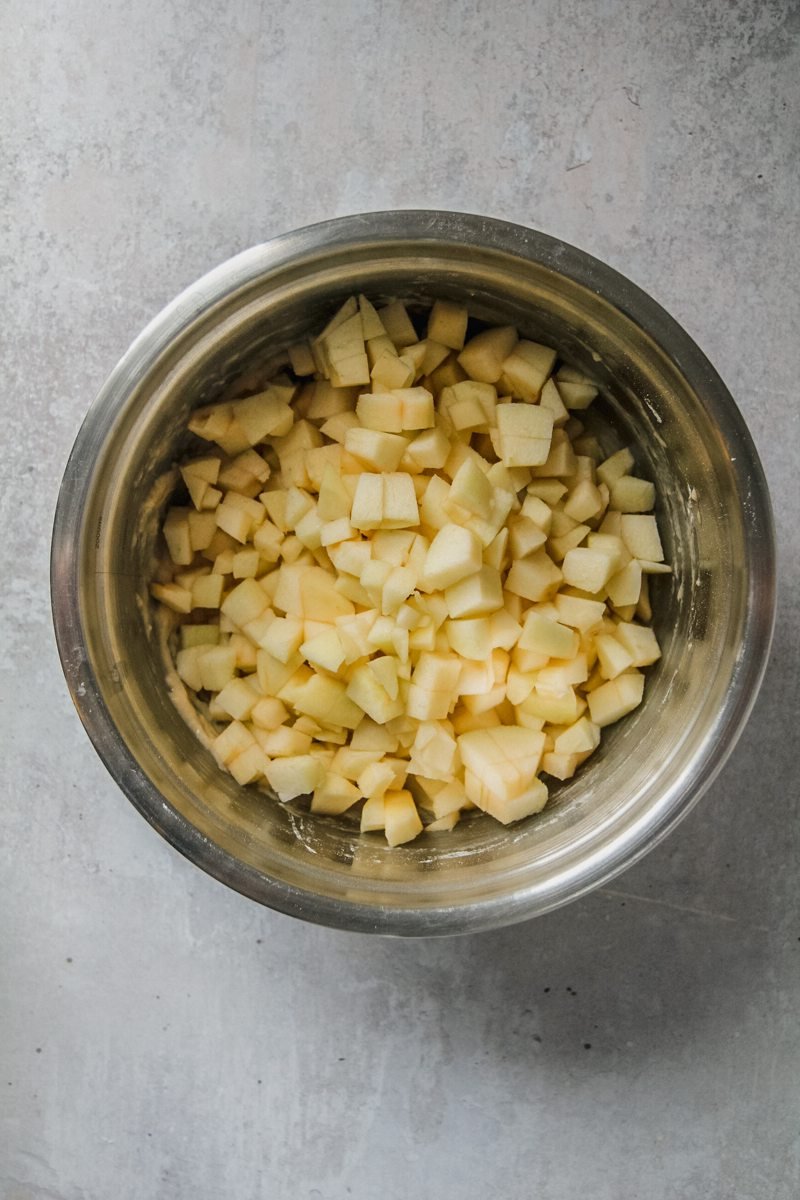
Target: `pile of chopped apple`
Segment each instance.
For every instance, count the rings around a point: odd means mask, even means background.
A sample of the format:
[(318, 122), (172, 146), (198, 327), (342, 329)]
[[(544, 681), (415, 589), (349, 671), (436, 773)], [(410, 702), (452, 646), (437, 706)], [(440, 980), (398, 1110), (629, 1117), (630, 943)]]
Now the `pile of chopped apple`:
[(648, 593), (648, 575), (668, 572), (654, 515), (654, 484), (636, 476), (628, 448), (607, 456), (573, 413), (589, 407), (598, 390), (576, 369), (556, 365), (556, 350), (519, 337), (514, 327), (486, 328), (467, 339), (468, 311), (446, 300), (433, 303), (422, 338), (401, 301), (377, 309), (363, 296), (348, 300), (316, 339), (289, 348), (286, 369), (253, 394), (240, 393), (194, 412), (188, 428), (214, 448), (181, 464), (183, 503), (168, 509), (163, 527), (166, 549), (151, 590), (154, 598), (178, 616), (174, 657), (178, 675), (218, 732), (210, 746), (240, 785), (262, 784), (283, 802), (310, 795), (312, 813), (358, 815), (362, 831), (383, 831), (391, 846), (407, 842), (424, 830), (451, 830), (464, 811), (477, 808), (506, 824), (542, 810), (549, 794), (540, 774), (566, 781), (598, 746), (602, 728), (629, 714), (643, 700), (644, 669), (659, 658)]

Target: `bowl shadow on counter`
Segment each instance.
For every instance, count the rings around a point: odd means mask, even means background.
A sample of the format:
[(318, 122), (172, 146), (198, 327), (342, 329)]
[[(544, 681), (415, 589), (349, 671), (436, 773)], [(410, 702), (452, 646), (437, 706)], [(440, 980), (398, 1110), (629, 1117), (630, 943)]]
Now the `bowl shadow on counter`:
[(778, 628), (767, 675), (751, 719), (724, 771), (692, 814), (642, 862), (586, 898), (533, 921), (494, 932), (422, 942), (380, 941), (386, 955), (394, 958), (410, 997), (444, 1032), (453, 1058), (487, 1055), (496, 1060), (542, 1066), (555, 1059), (608, 1069), (684, 1045), (705, 1046), (733, 1036), (758, 1009), (767, 1015), (773, 1002), (769, 965), (783, 949), (799, 953), (789, 887), (791, 872), (780, 871), (800, 853), (800, 835), (792, 831), (787, 792), (800, 798), (800, 781), (776, 777), (775, 766), (790, 714), (784, 699), (788, 679), (797, 677), (795, 638), (788, 620)]

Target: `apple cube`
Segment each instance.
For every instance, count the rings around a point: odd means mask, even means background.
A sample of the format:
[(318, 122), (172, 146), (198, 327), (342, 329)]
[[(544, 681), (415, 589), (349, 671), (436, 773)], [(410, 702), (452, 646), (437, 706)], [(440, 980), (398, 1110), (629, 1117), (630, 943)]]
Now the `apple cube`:
[(155, 583), (150, 586), (150, 592), (153, 598), (163, 604), (173, 612), (184, 614), (190, 613), (195, 606), (192, 591), (175, 583), (161, 584)]
[(579, 639), (575, 630), (536, 611), (532, 611), (527, 614), (519, 641), (521, 649), (531, 650), (541, 654), (546, 654), (549, 658), (570, 659), (577, 654), (579, 647)]
[(632, 711), (641, 703), (644, 687), (644, 676), (634, 671), (621, 675), (589, 692), (587, 697), (592, 721), (598, 726), (603, 727), (615, 722)]
[(357, 784), (360, 794), (368, 799), (383, 797), (388, 789), (393, 786), (395, 775), (394, 769), (382, 761), (374, 761), (365, 766), (357, 778)]
[(444, 594), (448, 614), (452, 619), (484, 616), (503, 607), (503, 590), (499, 573), (495, 568), (484, 566), (475, 573), (462, 579), (446, 588)]
[(581, 756), (577, 754), (565, 754), (550, 752), (544, 753), (542, 763), (542, 771), (564, 782), (572, 777), (580, 764)]
[(628, 475), (622, 475), (610, 488), (610, 508), (625, 513), (648, 513), (653, 509), (655, 502), (655, 488), (652, 482), (644, 480)]
[(378, 316), (387, 334), (395, 346), (399, 349), (415, 344), (418, 340), (416, 332), (404, 304), (397, 300), (378, 310)]
[(386, 791), (383, 797), (383, 812), (385, 835), (390, 846), (396, 846), (412, 840), (422, 831), (423, 827), (412, 796), (408, 789)]
[(439, 428), (431, 428), (419, 432), (407, 445), (405, 456), (413, 465), (421, 470), (430, 469), (440, 469), (447, 460), (450, 452), (450, 442), (443, 430)]
[(610, 554), (600, 550), (578, 547), (567, 552), (562, 565), (563, 576), (566, 583), (583, 591), (591, 593), (601, 592), (614, 572), (617, 564)]
[(610, 490), (617, 481), (624, 476), (629, 474), (634, 465), (634, 459), (632, 453), (627, 447), (613, 454), (597, 467), (596, 472), (598, 480), (606, 485)]
[(325, 775), (324, 765), (310, 754), (280, 758), (268, 763), (264, 773), (269, 784), (281, 802), (286, 802), (295, 798), (313, 793), (323, 782)]
[(555, 382), (551, 379), (547, 379), (542, 388), (539, 399), (540, 406), (552, 412), (554, 425), (559, 427), (565, 424), (569, 418), (569, 413), (564, 404)]
[(361, 799), (361, 793), (354, 783), (334, 773), (328, 773), (321, 784), (314, 791), (311, 803), (311, 812), (332, 815), (338, 815), (350, 808)]
[(462, 579), (478, 572), (482, 565), (482, 546), (476, 535), (467, 528), (452, 524), (446, 524), (436, 535), (431, 543), (426, 556), (422, 580), (423, 587), (428, 590), (448, 588)]
[(597, 486), (588, 479), (583, 479), (575, 485), (564, 504), (564, 512), (575, 520), (581, 523), (596, 517), (602, 512), (604, 506), (602, 496)]
[(594, 643), (600, 670), (604, 679), (609, 680), (613, 679), (634, 666), (633, 657), (621, 642), (616, 637), (606, 634), (596, 636)]
[(280, 389), (269, 387), (263, 392), (235, 402), (233, 409), (234, 420), (244, 433), (249, 448), (260, 443), (267, 437), (280, 437), (290, 433), (294, 420), (294, 413), (285, 399), (285, 393)]
[(444, 724), (432, 721), (420, 723), (411, 747), (410, 773), (445, 782), (450, 781), (458, 764), (458, 748), (455, 740)]
[(264, 650), (259, 648), (256, 655), (257, 665), (257, 675), (260, 689), (265, 695), (276, 698), (286, 685), (294, 676), (302, 663), (302, 657), (298, 654), (284, 664)]
[(363, 711), (353, 700), (349, 689), (342, 681), (326, 676), (312, 674), (310, 678), (303, 682), (294, 698), (293, 705), (298, 712), (329, 725), (339, 725), (346, 729), (355, 729), (363, 717)]
[(259, 643), (262, 649), (280, 662), (286, 664), (296, 655), (305, 635), (303, 620), (297, 617), (276, 617), (265, 631)]
[(370, 561), (371, 550), (369, 541), (353, 540), (348, 540), (328, 548), (328, 553), (330, 560), (338, 572), (359, 577), (367, 563)]
[(520, 559), (544, 546), (546, 539), (546, 535), (543, 529), (526, 516), (520, 514), (508, 521), (508, 535), (510, 548), (514, 559)]
[(408, 448), (408, 440), (395, 433), (388, 433), (370, 428), (355, 428), (344, 435), (344, 449), (366, 467), (377, 472), (385, 470), (396, 470)]
[(532, 691), (529, 695), (517, 708), (517, 719), (522, 724), (522, 716), (539, 719), (557, 725), (568, 725), (576, 721), (585, 709), (586, 703), (575, 694), (572, 688), (560, 693)]
[[(568, 552), (578, 547), (583, 543), (590, 531), (590, 526), (581, 524), (574, 527), (562, 535), (551, 536), (548, 542), (548, 550), (554, 561), (562, 563)], [(556, 512), (553, 517), (564, 516), (567, 514)]]
[(457, 656), (424, 652), (419, 657), (411, 679), (405, 708), (409, 716), (422, 721), (444, 720), (455, 703), (457, 686), (461, 670), (461, 661)]
[(557, 613), (558, 619), (561, 623), (576, 629), (584, 635), (599, 625), (605, 614), (605, 606), (602, 602), (563, 593), (560, 593), (554, 597), (553, 603)]
[(219, 693), (216, 698), (217, 705), (236, 720), (244, 721), (249, 718), (255, 705), (259, 698), (258, 693), (248, 680), (240, 678), (234, 678), (227, 683)]
[(469, 341), (458, 357), (458, 363), (472, 380), (493, 384), (497, 382), (503, 372), (504, 364), (518, 341), (517, 330), (510, 326), (488, 329), (478, 334)]
[(402, 714), (404, 706), (398, 695), (393, 699), (386, 690), (370, 662), (354, 668), (346, 688), (346, 696), (358, 709), (360, 714), (365, 713), (378, 724), (383, 724)]
[(223, 765), (229, 765), (240, 754), (248, 750), (255, 744), (253, 736), (242, 722), (234, 720), (211, 742), (211, 749), (218, 761)]
[(631, 656), (631, 665), (635, 667), (641, 667), (653, 664), (662, 656), (656, 635), (651, 628), (634, 623), (621, 622), (616, 626), (615, 637)]
[(281, 701), (273, 697), (260, 697), (256, 702), (252, 709), (250, 716), (253, 725), (263, 730), (268, 731), (278, 728), (288, 718), (288, 711)]
[(341, 638), (336, 628), (330, 628), (326, 632), (320, 633), (302, 643), (299, 648), (300, 652), (309, 664), (315, 667), (319, 667), (334, 673), (338, 671), (344, 661), (345, 653)]
[(570, 726), (554, 739), (554, 749), (557, 754), (587, 754), (593, 752), (600, 743), (600, 728), (584, 716)]
[(621, 515), (621, 536), (629, 552), (634, 558), (647, 560), (658, 563), (663, 562), (664, 556), (655, 517), (651, 515), (628, 514)]
[[(502, 364), (501, 388), (506, 392), (528, 402), (534, 402), (538, 400), (543, 386), (555, 363), (557, 351), (537, 343), (521, 340), (516, 345), (513, 351)], [(553, 413), (550, 411), (551, 429)]]
[(233, 677), (236, 667), (236, 649), (229, 646), (211, 646), (204, 650), (198, 660), (198, 664), (203, 690), (220, 692)]
[(606, 591), (609, 599), (615, 607), (635, 605), (639, 602), (642, 585), (642, 568), (639, 560), (633, 559), (611, 577), (606, 586)]
[(169, 509), (162, 527), (163, 533), (171, 559), (177, 565), (188, 565), (192, 563), (194, 556), (191, 540), (190, 527), (188, 518), (191, 510), (181, 507), (174, 507)]
[(487, 659), (493, 647), (491, 617), (480, 617), (447, 621), (444, 628), (451, 648), (455, 653), (468, 660), (479, 661)]
[[(527, 492), (529, 496), (533, 496), (544, 501), (550, 507), (555, 507), (567, 492), (568, 488), (565, 484), (556, 479), (538, 477), (544, 468), (536, 468), (537, 476), (527, 486)], [(554, 429), (554, 440), (560, 431)]]
[(433, 305), (428, 320), (427, 335), (431, 340), (451, 349), (459, 351), (463, 350), (468, 321), (468, 311), (466, 307), (446, 300), (436, 300)]
[(366, 530), (385, 528), (405, 528), (419, 523), (419, 511), (416, 496), (411, 478), (405, 473), (374, 474), (365, 472), (360, 475), (353, 499), (350, 520), (355, 528)]
[(467, 458), (453, 476), (448, 500), (464, 509), (473, 516), (486, 520), (491, 517), (494, 497), (494, 490), (486, 475), (477, 464), (474, 458)]
[(582, 410), (589, 407), (598, 394), (598, 389), (587, 382), (569, 382), (559, 379), (557, 385), (563, 402), (568, 410)]
[(483, 793), (483, 803), (479, 804), (487, 813), (503, 824), (509, 824), (539, 812), (545, 807), (548, 799), (548, 791), (546, 786), (539, 778), (533, 778), (522, 792), (514, 796), (498, 794), (485, 789)]
[(512, 564), (505, 585), (508, 591), (532, 601), (539, 601), (547, 599), (555, 593), (563, 578), (562, 572), (553, 562), (543, 548)]
[(230, 592), (221, 605), (221, 611), (240, 628), (261, 615), (268, 606), (268, 600), (264, 591), (254, 579), (245, 579)]
[(553, 431), (553, 417), (550, 411), (531, 404), (513, 403), (500, 405), (497, 409), (497, 425), (496, 446), (499, 456), (507, 467), (534, 466), (545, 463), (549, 456)]
[[(545, 461), (540, 465), (531, 467), (532, 474), (535, 479), (548, 479), (552, 477), (570, 477), (575, 476), (577, 469), (577, 459), (568, 435), (564, 428), (554, 428), (549, 451)], [(540, 489), (535, 493), (541, 496), (545, 493)], [(566, 486), (560, 485), (566, 493)]]
[(414, 381), (414, 370), (411, 364), (398, 357), (396, 352), (384, 350), (378, 357), (370, 373), (373, 386), (376, 391), (384, 390), (391, 391), (395, 389), (409, 387)]
[(508, 528), (502, 528), (483, 550), (483, 564), (501, 572), (505, 571), (509, 564), (509, 532)]
[(312, 739), (310, 734), (294, 727), (283, 725), (271, 731), (255, 730), (254, 735), (268, 758), (282, 758), (300, 756), (310, 753)]

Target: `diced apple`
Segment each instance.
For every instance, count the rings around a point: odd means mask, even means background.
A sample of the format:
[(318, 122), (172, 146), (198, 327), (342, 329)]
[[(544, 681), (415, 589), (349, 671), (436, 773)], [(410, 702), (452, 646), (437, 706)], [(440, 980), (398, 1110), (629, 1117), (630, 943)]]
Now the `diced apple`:
[(565, 583), (590, 593), (600, 593), (614, 572), (616, 563), (607, 552), (580, 547), (568, 551), (561, 566)]
[(488, 566), (482, 566), (475, 574), (468, 576), (445, 589), (444, 597), (449, 615), (452, 619), (484, 616), (503, 607), (503, 596), (502, 585), (499, 573), (496, 569)]
[(383, 815), (386, 838), (390, 846), (396, 846), (412, 840), (422, 831), (423, 826), (410, 791), (404, 789), (385, 792), (383, 798)]
[(606, 586), (608, 598), (615, 607), (637, 604), (641, 595), (642, 579), (642, 568), (638, 560), (633, 559), (611, 577)]
[[(512, 353), (504, 360), (502, 366), (501, 389), (530, 403), (538, 400), (543, 386), (555, 363), (556, 351), (540, 344), (521, 339), (516, 345)], [(552, 428), (553, 411), (549, 410)]]
[(641, 667), (653, 664), (660, 658), (661, 653), (657, 638), (653, 630), (647, 626), (625, 622), (619, 622), (615, 632), (615, 637), (631, 656), (631, 665), (635, 667)]
[(461, 661), (456, 656), (422, 652), (413, 673), (406, 703), (406, 710), (409, 716), (422, 721), (444, 720), (455, 703), (456, 689), (461, 670)]
[(589, 407), (598, 394), (598, 389), (589, 383), (579, 382), (569, 382), (562, 380), (557, 380), (557, 386), (563, 402), (568, 410), (582, 410)]
[(497, 444), (498, 454), (507, 467), (543, 465), (548, 459), (553, 435), (553, 416), (549, 410), (530, 404), (513, 403), (497, 406)]
[(365, 713), (378, 724), (383, 724), (402, 713), (404, 706), (399, 697), (392, 699), (377, 676), (370, 662), (354, 668), (346, 688), (347, 697), (360, 712)]
[(570, 779), (575, 773), (581, 761), (581, 756), (577, 754), (561, 754), (550, 751), (543, 754), (542, 771), (562, 781)]
[(422, 581), (424, 586), (428, 590), (448, 588), (462, 579), (479, 571), (482, 564), (482, 547), (478, 538), (467, 528), (447, 523), (436, 535), (431, 543), (426, 557)]
[(448, 500), (458, 505), (474, 516), (485, 520), (490, 518), (494, 496), (494, 490), (486, 475), (477, 464), (474, 458), (467, 458), (453, 476)]
[(635, 709), (642, 701), (645, 677), (638, 672), (633, 671), (621, 675), (591, 691), (588, 695), (588, 703), (592, 721), (598, 726), (603, 727), (615, 722)]
[(651, 515), (627, 514), (622, 514), (620, 524), (622, 538), (632, 557), (658, 563), (663, 562), (664, 555), (655, 517)]
[(412, 366), (398, 357), (395, 352), (383, 351), (376, 361), (370, 373), (373, 386), (378, 390), (383, 389), (387, 391), (410, 386), (414, 379), (414, 371)]
[(407, 439), (396, 433), (390, 433), (369, 428), (353, 428), (345, 435), (344, 448), (364, 466), (378, 472), (385, 472), (395, 471), (399, 465), (409, 446)]
[(543, 548), (512, 564), (505, 583), (507, 590), (532, 601), (539, 601), (547, 599), (555, 593), (562, 580), (562, 572), (553, 562)]
[(559, 754), (584, 754), (593, 752), (600, 743), (600, 728), (584, 716), (570, 726), (554, 739), (554, 751)]
[(311, 794), (322, 784), (325, 774), (323, 764), (311, 755), (303, 755), (277, 759), (269, 763), (265, 769), (265, 776), (281, 802), (286, 802), (303, 795)]
[(218, 645), (205, 648), (198, 658), (198, 666), (203, 690), (219, 692), (233, 679), (236, 667), (236, 652), (234, 647)]
[(588, 479), (584, 479), (576, 484), (564, 504), (564, 512), (580, 523), (595, 518), (600, 514), (603, 508), (603, 499), (597, 486)]
[(428, 321), (427, 336), (435, 342), (454, 350), (463, 350), (468, 320), (468, 311), (466, 307), (449, 301), (437, 300), (432, 306)]
[(373, 797), (367, 798), (361, 812), (360, 829), (362, 833), (367, 832), (382, 831), (385, 827), (385, 814), (384, 793)]
[(399, 349), (415, 344), (418, 340), (416, 332), (404, 304), (397, 300), (378, 310), (378, 316), (385, 330), (395, 346)]
[(245, 579), (230, 592), (221, 605), (221, 611), (241, 628), (249, 622), (260, 616), (268, 606), (268, 601), (264, 591), (254, 579)]
[(576, 631), (537, 612), (533, 611), (527, 614), (519, 642), (520, 648), (534, 651), (552, 658), (571, 659), (578, 653), (579, 641)]
[(503, 366), (518, 341), (517, 330), (510, 326), (488, 329), (478, 334), (469, 341), (458, 357), (458, 362), (470, 378), (482, 382), (494, 384), (498, 382), (503, 371)]
[(606, 634), (595, 637), (594, 644), (598, 659), (600, 670), (604, 679), (611, 680), (634, 666), (633, 657), (621, 642), (614, 636)]
[(655, 488), (652, 482), (644, 480), (628, 475), (622, 475), (610, 488), (610, 508), (625, 513), (648, 513), (653, 509), (655, 502)]
[(211, 743), (211, 749), (218, 761), (224, 765), (228, 765), (239, 755), (251, 748), (255, 743), (252, 735), (243, 723), (235, 720), (224, 729)]
[[(450, 452), (450, 444), (445, 432), (438, 427), (421, 431), (410, 442), (406, 443), (405, 457), (421, 470), (441, 468), (446, 461)], [(386, 469), (395, 469), (391, 467)]]
[(181, 614), (188, 614), (193, 610), (194, 604), (192, 591), (173, 583), (161, 584), (155, 583), (150, 585), (150, 592), (153, 598), (158, 601), (172, 611)]
[(275, 729), (282, 725), (288, 716), (288, 711), (282, 702), (273, 697), (262, 697), (257, 699), (250, 714), (250, 718), (254, 726), (266, 731)]
[(350, 808), (361, 799), (361, 793), (354, 783), (334, 773), (327, 773), (321, 784), (315, 788), (310, 807), (312, 812), (333, 815), (338, 815)]

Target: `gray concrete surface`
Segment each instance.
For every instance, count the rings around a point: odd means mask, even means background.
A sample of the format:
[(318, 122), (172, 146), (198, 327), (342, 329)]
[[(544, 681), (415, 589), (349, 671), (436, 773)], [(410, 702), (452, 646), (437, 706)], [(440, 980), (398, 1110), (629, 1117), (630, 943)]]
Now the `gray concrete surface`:
[[(547, 1200), (794, 1200), (800, 1191), (799, 858), (797, 735), (799, 505), (798, 3), (783, 0), (635, 3), (342, 0), (140, 0), (132, 4), (35, 0), (0, 12), (2, 504), (0, 920), (0, 1197), (4, 1200), (248, 1200), (252, 1197)], [(597, 253), (651, 291), (699, 340), (730, 385), (753, 429), (773, 490), (782, 561), (777, 639), (765, 686), (738, 749), (711, 793), (669, 840), (610, 887), (552, 916), (502, 933), (433, 943), (399, 943), (326, 932), (256, 908), (180, 860), (124, 801), (95, 756), (66, 697), (51, 635), (47, 588), (48, 538), (60, 474), (83, 412), (115, 360), (149, 317), (184, 285), (229, 254), (279, 231), (347, 211), (420, 205), (466, 208), (533, 224)]]

